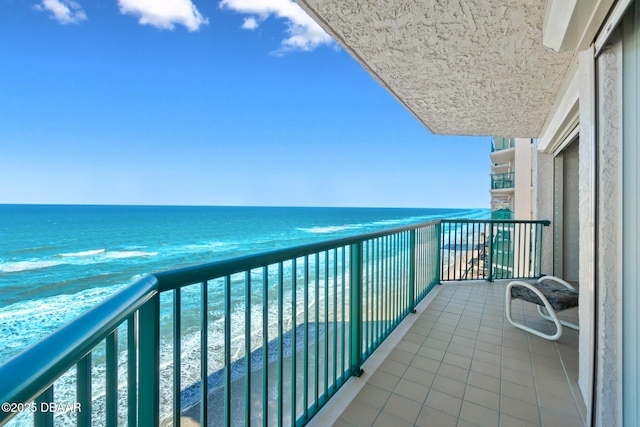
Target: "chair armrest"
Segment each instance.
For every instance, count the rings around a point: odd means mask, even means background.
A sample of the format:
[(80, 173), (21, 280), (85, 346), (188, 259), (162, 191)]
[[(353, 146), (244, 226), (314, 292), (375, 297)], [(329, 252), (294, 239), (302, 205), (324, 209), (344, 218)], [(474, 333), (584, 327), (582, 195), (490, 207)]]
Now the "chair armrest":
[(555, 276), (547, 275), (549, 276), (544, 276), (537, 280), (540, 282), (542, 282), (546, 280), (553, 281), (560, 284), (569, 289), (574, 290), (575, 290), (575, 288), (567, 282), (564, 280)]

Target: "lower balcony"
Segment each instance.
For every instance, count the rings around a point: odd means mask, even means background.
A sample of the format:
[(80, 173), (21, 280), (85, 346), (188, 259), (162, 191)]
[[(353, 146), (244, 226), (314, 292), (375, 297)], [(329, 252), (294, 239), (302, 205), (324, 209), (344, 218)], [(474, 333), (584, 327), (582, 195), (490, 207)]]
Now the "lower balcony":
[(507, 209), (500, 209), (492, 210), (491, 215), (491, 219), (500, 220), (500, 219), (505, 220), (509, 220), (513, 219), (513, 213), (510, 209), (506, 208)]
[(514, 187), (515, 172), (506, 172), (508, 173), (491, 174), (491, 181), (492, 183), (491, 188), (492, 190), (501, 189), (510, 189)]
[[(343, 387), (328, 406), (316, 416), (311, 425), (360, 426), (519, 426), (585, 426), (586, 410), (576, 381), (578, 376), (578, 331), (565, 328), (562, 337), (556, 342), (547, 341), (513, 327), (505, 318), (504, 311), (506, 281), (490, 283), (477, 281), (464, 282), (450, 282), (437, 287), (417, 307), (417, 314), (409, 316), (363, 366), (364, 374)], [(553, 326), (538, 315), (534, 305), (514, 299), (513, 306), (514, 320), (525, 322), (529, 326), (552, 332)], [(577, 323), (577, 308), (561, 312), (560, 318)]]

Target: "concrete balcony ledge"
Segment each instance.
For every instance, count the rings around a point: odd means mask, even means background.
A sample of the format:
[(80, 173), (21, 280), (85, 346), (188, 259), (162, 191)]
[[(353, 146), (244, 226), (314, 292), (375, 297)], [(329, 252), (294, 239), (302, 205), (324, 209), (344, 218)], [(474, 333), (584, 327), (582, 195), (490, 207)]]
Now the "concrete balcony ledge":
[(491, 195), (506, 195), (515, 193), (515, 189), (512, 185), (511, 187), (499, 188), (495, 188), (490, 190)]
[[(408, 316), (363, 366), (364, 375), (351, 379), (312, 421), (313, 426), (475, 426), (585, 426), (586, 412), (577, 384), (578, 331), (566, 330), (558, 342), (549, 342), (511, 326), (504, 317), (504, 294), (507, 281), (493, 282), (476, 281), (472, 282), (449, 282), (437, 287), (418, 305), (416, 314)], [(515, 300), (513, 304), (514, 317), (533, 327), (551, 328), (552, 324), (540, 318), (534, 305)], [(577, 322), (577, 309), (562, 312), (561, 317)]]

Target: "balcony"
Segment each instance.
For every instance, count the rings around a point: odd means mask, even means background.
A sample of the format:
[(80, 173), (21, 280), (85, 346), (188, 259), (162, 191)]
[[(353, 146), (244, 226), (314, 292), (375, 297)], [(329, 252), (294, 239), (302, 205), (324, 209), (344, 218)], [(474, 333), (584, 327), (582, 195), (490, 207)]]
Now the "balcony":
[[(455, 308), (456, 285), (450, 283), (437, 287), (437, 283), (465, 280), (539, 277), (543, 227), (550, 223), (543, 221), (444, 220), (212, 263), (148, 276), (117, 293), (83, 315), (0, 366), (0, 401), (19, 403), (24, 410), (12, 420), (14, 413), (0, 412), (0, 423), (47, 425), (177, 425), (186, 421), (208, 425), (235, 425), (264, 424), (305, 425), (323, 408), (343, 399), (333, 399), (344, 386), (357, 382), (366, 361), (380, 359), (378, 350), (395, 329), (418, 307), (430, 325), (433, 316), (449, 321), (437, 304), (425, 311), (420, 304), (436, 288), (438, 297), (454, 291), (446, 308), (458, 316), (458, 323), (479, 325), (471, 307), (476, 304), (502, 304), (501, 285), (474, 282), (466, 303)], [(445, 413), (450, 406), (431, 391), (424, 402)], [(487, 376), (497, 372), (487, 364), (471, 364), (470, 369)], [(437, 330), (429, 332), (429, 338), (447, 340)], [(456, 366), (457, 356), (443, 357), (444, 363)], [(503, 318), (501, 308), (490, 312), (493, 319)], [(430, 351), (449, 351), (435, 341)], [(502, 350), (501, 364), (508, 360), (508, 350)], [(421, 387), (436, 387), (425, 378)], [(49, 411), (53, 405), (70, 411)], [(505, 365), (506, 369), (517, 369), (517, 363)], [(196, 343), (195, 347), (186, 347), (187, 341)], [(474, 346), (474, 353), (487, 350)], [(415, 340), (415, 331), (406, 336)]]
[[(463, 425), (498, 426), (585, 426), (586, 412), (576, 381), (578, 374), (578, 331), (565, 329), (562, 339), (554, 343), (524, 332), (511, 326), (504, 317), (504, 294), (506, 281), (500, 282), (450, 282), (437, 287), (428, 298), (417, 306), (417, 314), (408, 318), (378, 351), (376, 360), (367, 361), (363, 366), (365, 374), (336, 395), (336, 403), (319, 414), (313, 425), (360, 426), (366, 425), (419, 426), (459, 426)], [(549, 322), (543, 321), (531, 304), (515, 301), (513, 307), (521, 320), (534, 327), (549, 328)], [(559, 315), (565, 320), (577, 321), (577, 310), (571, 309)]]
[(491, 189), (494, 190), (510, 189), (514, 188), (514, 178), (515, 172), (506, 172), (508, 173), (491, 174)]
[(492, 140), (491, 151), (494, 152), (514, 148), (515, 146), (515, 138), (494, 137)]
[(490, 157), (492, 165), (509, 165), (514, 163), (515, 159), (515, 138), (494, 138), (492, 141)]
[(513, 213), (510, 209), (506, 208), (502, 208), (500, 209), (492, 210), (491, 215), (491, 219), (500, 220), (509, 220), (513, 218)]

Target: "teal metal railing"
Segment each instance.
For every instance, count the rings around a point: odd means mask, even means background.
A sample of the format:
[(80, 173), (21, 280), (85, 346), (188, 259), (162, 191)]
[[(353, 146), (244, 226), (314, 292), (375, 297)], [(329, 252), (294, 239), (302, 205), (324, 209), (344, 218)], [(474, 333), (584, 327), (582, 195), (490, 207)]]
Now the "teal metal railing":
[(491, 177), (491, 189), (497, 189), (514, 188), (514, 172), (506, 172), (508, 173), (492, 174)]
[[(33, 414), (35, 425), (71, 424), (88, 425), (179, 425), (182, 416), (205, 425), (304, 425), (351, 375), (359, 375), (361, 364), (438, 281), (439, 223), (429, 223), (251, 256), (152, 275), (120, 291), (79, 318), (0, 366), (0, 401), (17, 404), (0, 413), (0, 425), (12, 418), (12, 410), (21, 411), (22, 422)], [(51, 403), (69, 411), (50, 411)]]
[(491, 150), (492, 152), (506, 149), (513, 148), (515, 147), (515, 139), (513, 138), (495, 137), (493, 138), (492, 139)]
[(491, 211), (491, 219), (498, 220), (511, 220), (513, 217), (513, 213), (510, 209), (506, 209), (502, 208), (504, 209), (496, 209)]
[[(484, 257), (485, 280), (497, 279), (501, 270), (522, 278), (524, 273), (539, 274), (539, 229), (545, 222), (437, 221), (154, 274), (132, 284), (0, 366), (0, 423), (50, 425), (178, 425), (187, 417), (203, 425), (305, 425), (350, 377), (361, 374), (361, 365), (426, 294), (441, 280), (469, 279), (474, 275), (453, 273), (462, 270), (460, 260), (487, 247)], [(533, 251), (526, 259), (528, 270), (513, 262), (526, 245)]]
[(542, 229), (551, 223), (547, 221), (486, 220), (441, 220), (442, 231), (441, 236), (442, 257), (440, 277), (442, 281), (480, 280), (510, 279), (514, 278), (527, 279), (541, 276), (542, 244)]

